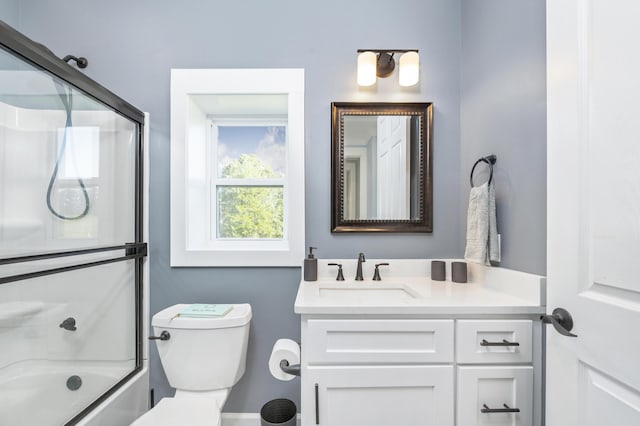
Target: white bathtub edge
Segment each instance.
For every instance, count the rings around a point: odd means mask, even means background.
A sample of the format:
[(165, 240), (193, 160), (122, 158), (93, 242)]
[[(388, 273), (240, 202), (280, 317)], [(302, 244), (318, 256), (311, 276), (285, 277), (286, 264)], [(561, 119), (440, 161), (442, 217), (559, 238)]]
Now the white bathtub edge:
[(128, 426), (138, 417), (148, 410), (149, 396), (149, 378), (148, 361), (144, 360), (142, 370), (129, 381), (78, 423), (77, 426), (116, 426), (114, 425)]

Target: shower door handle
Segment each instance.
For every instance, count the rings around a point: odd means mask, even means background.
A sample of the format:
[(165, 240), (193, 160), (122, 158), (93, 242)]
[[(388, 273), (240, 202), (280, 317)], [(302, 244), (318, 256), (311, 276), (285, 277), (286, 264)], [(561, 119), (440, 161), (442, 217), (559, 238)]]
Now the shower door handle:
[(160, 335), (161, 336), (149, 336), (148, 340), (158, 340), (165, 341), (170, 339), (170, 333), (167, 331), (162, 331)]

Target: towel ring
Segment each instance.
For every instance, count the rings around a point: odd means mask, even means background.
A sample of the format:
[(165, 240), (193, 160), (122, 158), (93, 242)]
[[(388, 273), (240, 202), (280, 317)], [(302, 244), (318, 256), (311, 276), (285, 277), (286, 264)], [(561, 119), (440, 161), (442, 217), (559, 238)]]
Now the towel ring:
[(473, 174), (476, 167), (480, 162), (483, 162), (489, 165), (490, 169), (490, 176), (487, 184), (491, 184), (492, 179), (493, 175), (493, 165), (496, 163), (497, 159), (496, 155), (488, 155), (490, 156), (482, 157), (475, 162), (471, 170), (470, 177), (470, 184), (472, 188), (474, 187), (473, 178)]

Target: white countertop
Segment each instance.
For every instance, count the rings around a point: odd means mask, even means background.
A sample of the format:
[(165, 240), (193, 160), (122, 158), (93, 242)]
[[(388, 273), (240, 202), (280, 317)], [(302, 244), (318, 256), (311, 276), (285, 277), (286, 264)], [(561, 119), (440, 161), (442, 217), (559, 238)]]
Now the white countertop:
[[(295, 303), (295, 313), (302, 314), (416, 315), (469, 314), (536, 314), (545, 312), (546, 286), (545, 277), (497, 267), (487, 267), (483, 265), (468, 263), (468, 283), (455, 283), (450, 281), (451, 269), (450, 264), (451, 260), (447, 260), (447, 281), (435, 281), (430, 278), (430, 259), (423, 260), (375, 259), (362, 263), (365, 281), (354, 281), (356, 260), (318, 259), (318, 281), (301, 281)], [(373, 265), (387, 261), (391, 264), (387, 267), (380, 267), (381, 281), (372, 281)], [(343, 263), (345, 281), (335, 281), (337, 268), (327, 263)]]

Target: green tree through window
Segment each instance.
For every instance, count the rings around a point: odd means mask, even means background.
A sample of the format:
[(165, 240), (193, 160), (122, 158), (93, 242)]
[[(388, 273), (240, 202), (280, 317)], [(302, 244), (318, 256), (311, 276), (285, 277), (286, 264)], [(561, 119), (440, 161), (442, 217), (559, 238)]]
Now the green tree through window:
[[(283, 238), (283, 221), (284, 207), (282, 186), (219, 186), (217, 190), (218, 208), (218, 238), (244, 238), (279, 239)], [(274, 172), (271, 167), (254, 154), (243, 154), (222, 168), (222, 178), (251, 179), (280, 178), (283, 174)]]

